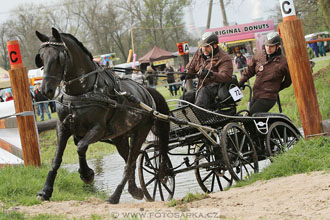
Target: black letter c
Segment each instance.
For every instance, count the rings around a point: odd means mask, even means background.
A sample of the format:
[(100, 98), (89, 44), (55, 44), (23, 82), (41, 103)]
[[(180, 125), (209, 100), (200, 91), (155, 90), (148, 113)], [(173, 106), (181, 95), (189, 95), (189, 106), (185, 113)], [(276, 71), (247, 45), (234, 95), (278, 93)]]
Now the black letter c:
[(10, 59), (12, 63), (16, 63), (18, 60), (17, 56), (14, 60), (13, 58), (13, 54), (16, 55), (18, 54), (14, 51), (11, 51), (10, 54)]
[(290, 14), (292, 11), (290, 7), (289, 10), (287, 10), (285, 9), (285, 5), (290, 5), (290, 2), (288, 1), (284, 1), (282, 4), (282, 8), (284, 13), (286, 14)]

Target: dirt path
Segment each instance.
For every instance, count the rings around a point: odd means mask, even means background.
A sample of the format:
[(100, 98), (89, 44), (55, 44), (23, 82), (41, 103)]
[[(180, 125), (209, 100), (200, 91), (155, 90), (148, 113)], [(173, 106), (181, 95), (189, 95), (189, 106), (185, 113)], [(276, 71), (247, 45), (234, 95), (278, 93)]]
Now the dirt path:
[(258, 182), (249, 186), (238, 188), (233, 188), (227, 191), (210, 194), (210, 198), (170, 208), (163, 202), (129, 203), (125, 204), (111, 205), (99, 200), (94, 200), (79, 202), (75, 201), (59, 202), (44, 202), (44, 204), (27, 207), (15, 207), (16, 211), (22, 212), (32, 215), (43, 213), (58, 215), (64, 215), (70, 218), (89, 218), (93, 214), (106, 217), (103, 219), (123, 218), (135, 213), (139, 217), (143, 219), (217, 219), (222, 218), (231, 219), (235, 218), (242, 219), (259, 219), (257, 218), (270, 219), (330, 219), (330, 173), (318, 172), (314, 172), (309, 174), (301, 174), (288, 177), (273, 179), (268, 181)]

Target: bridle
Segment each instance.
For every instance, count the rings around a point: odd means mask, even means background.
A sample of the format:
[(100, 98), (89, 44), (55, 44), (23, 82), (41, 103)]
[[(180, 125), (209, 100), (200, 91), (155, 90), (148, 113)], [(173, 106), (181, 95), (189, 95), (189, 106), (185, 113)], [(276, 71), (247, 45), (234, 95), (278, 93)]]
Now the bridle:
[[(59, 86), (59, 87), (63, 85), (65, 85), (63, 86), (69, 85), (75, 81), (80, 80), (98, 72), (98, 70), (97, 68), (94, 70), (88, 73), (77, 77), (68, 81), (66, 81), (64, 80), (67, 73), (68, 67), (68, 59), (71, 60), (70, 53), (65, 43), (66, 42), (53, 42), (47, 41), (49, 42), (44, 42), (42, 43), (37, 56), (39, 55), (40, 57), (40, 50), (48, 46), (52, 47), (58, 50), (59, 50), (59, 57), (60, 65), (64, 67), (64, 71), (61, 79), (57, 79), (59, 78), (55, 76), (50, 76), (48, 75), (43, 78), (46, 79), (52, 79), (56, 81), (60, 81)], [(58, 48), (60, 47), (63, 47), (63, 49)]]
[[(41, 49), (49, 46), (54, 48), (59, 51), (58, 57), (59, 56), (60, 65), (64, 67), (64, 71), (62, 76), (61, 79), (58, 79), (58, 77), (52, 76), (45, 76), (44, 79), (54, 79), (54, 80), (62, 82), (67, 72), (68, 66), (68, 58), (71, 60), (69, 51), (65, 43), (63, 42), (53, 42), (47, 41), (49, 42), (44, 42), (42, 43), (40, 48), (36, 57), (36, 65), (39, 67), (43, 66), (43, 62), (41, 59), (40, 55), (40, 51)], [(60, 47), (63, 47), (63, 49), (58, 48)]]
[[(64, 71), (62, 76), (61, 79), (57, 79), (59, 78), (55, 76), (46, 76), (42, 78), (47, 79), (52, 79), (58, 82), (59, 80), (59, 82), (58, 86), (60, 91), (62, 90), (61, 87), (69, 85), (74, 82), (80, 80), (81, 80), (94, 74), (100, 73), (103, 69), (101, 70), (95, 65), (95, 70), (92, 71), (72, 79), (68, 81), (65, 81), (65, 77), (67, 73), (68, 66), (68, 62), (71, 60), (70, 53), (65, 43), (66, 42), (52, 42), (48, 41), (41, 44), (41, 46), (37, 55), (38, 56), (39, 56), (41, 63), (42, 61), (40, 57), (40, 50), (45, 47), (49, 46), (59, 50), (59, 55), (60, 65), (64, 67)], [(114, 88), (116, 95), (124, 95), (121, 92)], [(113, 79), (113, 80), (115, 84), (115, 79)], [(37, 62), (37, 57), (36, 58), (36, 64)], [(97, 80), (97, 78), (95, 82), (96, 84)], [(42, 65), (43, 67), (43, 62)], [(96, 86), (95, 84), (94, 87)], [(58, 94), (56, 97), (57, 98)]]

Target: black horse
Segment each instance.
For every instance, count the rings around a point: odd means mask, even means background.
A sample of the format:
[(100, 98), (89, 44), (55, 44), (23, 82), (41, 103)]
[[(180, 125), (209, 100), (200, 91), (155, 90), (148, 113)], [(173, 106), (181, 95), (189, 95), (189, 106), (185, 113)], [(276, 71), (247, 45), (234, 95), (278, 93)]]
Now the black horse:
[[(41, 200), (50, 200), (56, 175), (61, 163), (63, 154), (69, 137), (73, 135), (79, 157), (79, 167), (80, 178), (89, 185), (94, 179), (94, 171), (87, 165), (86, 154), (89, 144), (101, 141), (112, 143), (116, 146), (119, 153), (126, 162), (122, 180), (114, 192), (107, 201), (113, 204), (118, 203), (124, 187), (128, 180), (128, 191), (135, 199), (143, 199), (143, 191), (135, 184), (135, 177), (136, 161), (142, 145), (151, 129), (157, 135), (159, 150), (162, 158), (167, 158), (169, 131), (169, 125), (167, 121), (156, 120), (152, 113), (141, 108), (141, 102), (159, 112), (168, 115), (169, 111), (167, 104), (163, 96), (154, 89), (145, 87), (129, 79), (118, 79), (112, 71), (101, 68), (93, 62), (93, 58), (90, 52), (72, 35), (65, 33), (60, 33), (52, 27), (52, 36), (49, 37), (36, 31), (36, 35), (42, 43), (36, 58), (36, 66), (45, 68), (42, 86), (42, 93), (50, 99), (54, 98), (55, 92), (61, 83), (62, 88), (56, 104), (58, 116), (57, 132), (58, 144), (52, 165), (43, 188), (37, 195)], [(160, 173), (165, 174), (165, 162), (161, 162)]]

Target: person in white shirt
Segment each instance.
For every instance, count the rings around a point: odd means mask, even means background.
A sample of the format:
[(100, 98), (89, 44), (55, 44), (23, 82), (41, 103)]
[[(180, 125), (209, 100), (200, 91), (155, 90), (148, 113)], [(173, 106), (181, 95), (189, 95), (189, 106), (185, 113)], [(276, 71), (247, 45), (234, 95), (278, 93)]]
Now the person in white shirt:
[(140, 73), (142, 72), (136, 69), (134, 69), (132, 75), (132, 80), (133, 80), (141, 84), (143, 84), (144, 80), (144, 77), (142, 73)]

